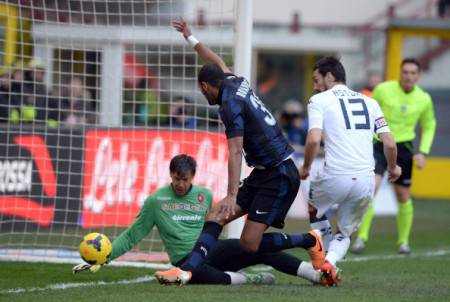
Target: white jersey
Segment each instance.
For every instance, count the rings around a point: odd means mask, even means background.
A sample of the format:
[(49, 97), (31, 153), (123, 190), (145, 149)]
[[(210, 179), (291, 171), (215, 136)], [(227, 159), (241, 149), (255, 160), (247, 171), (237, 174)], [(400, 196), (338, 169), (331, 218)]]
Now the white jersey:
[(308, 106), (309, 129), (319, 128), (323, 130), (323, 138), (325, 146), (325, 160), (324, 173), (331, 175), (365, 175), (374, 173), (373, 141), (374, 133), (378, 133), (390, 132), (389, 128), (385, 120), (381, 109), (376, 101), (360, 93), (351, 90), (345, 85), (339, 84), (328, 90), (313, 96), (310, 100)]

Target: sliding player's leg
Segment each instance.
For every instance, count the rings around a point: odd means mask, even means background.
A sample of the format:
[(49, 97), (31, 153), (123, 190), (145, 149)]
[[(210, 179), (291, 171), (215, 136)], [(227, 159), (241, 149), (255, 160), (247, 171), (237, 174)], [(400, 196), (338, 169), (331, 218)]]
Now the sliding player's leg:
[(244, 181), (244, 191), (251, 191), (256, 194), (248, 195), (242, 195), (238, 199), (238, 204), (248, 215), (240, 240), (242, 250), (249, 253), (269, 253), (281, 251), (287, 249), (299, 247), (309, 250), (309, 252), (317, 255), (314, 265), (319, 269), (324, 257), (320, 233), (315, 231), (305, 234), (264, 233), (269, 226), (277, 228), (283, 228), (286, 215), (297, 195), (300, 184), (300, 180), (297, 168), (292, 160), (286, 160), (278, 166), (271, 169), (263, 170), (254, 170), (250, 176)]
[(276, 270), (293, 276), (297, 276), (316, 284), (320, 284), (326, 278), (322, 278), (323, 274), (319, 270), (315, 270), (310, 262), (303, 261), (298, 258), (284, 252), (270, 253), (261, 253), (251, 254), (240, 251), (239, 240), (237, 239), (228, 239), (226, 240), (220, 240), (207, 259), (208, 264), (220, 270), (228, 272), (236, 272), (253, 265), (262, 264), (270, 266)]

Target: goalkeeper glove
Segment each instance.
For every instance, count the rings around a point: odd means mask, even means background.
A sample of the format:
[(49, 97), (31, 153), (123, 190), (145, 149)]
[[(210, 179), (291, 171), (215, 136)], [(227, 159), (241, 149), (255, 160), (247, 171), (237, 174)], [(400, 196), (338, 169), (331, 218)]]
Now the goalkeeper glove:
[(96, 273), (104, 264), (91, 265), (86, 263), (82, 263), (73, 267), (72, 270), (73, 274), (75, 274), (88, 269), (93, 273)]

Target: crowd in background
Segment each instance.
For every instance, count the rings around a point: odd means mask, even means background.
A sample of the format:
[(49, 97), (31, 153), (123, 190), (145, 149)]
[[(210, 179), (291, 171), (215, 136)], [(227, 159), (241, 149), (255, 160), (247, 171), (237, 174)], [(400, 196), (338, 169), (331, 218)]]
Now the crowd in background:
[[(17, 63), (0, 74), (0, 123), (21, 124), (40, 124), (50, 127), (66, 127), (98, 125), (99, 119), (99, 103), (93, 97), (93, 93), (87, 89), (82, 77), (73, 76), (63, 79), (59, 85), (53, 89), (45, 85), (45, 67), (42, 60), (35, 58), (26, 63)], [(142, 80), (135, 89), (124, 88), (123, 126), (164, 126), (168, 127), (192, 129), (196, 128), (201, 124), (196, 116), (195, 104), (186, 97), (176, 96), (171, 100), (163, 102), (159, 94), (155, 89), (149, 88), (146, 80)]]
[[(21, 123), (36, 123), (52, 127), (67, 127), (97, 125), (99, 118), (99, 105), (85, 85), (82, 78), (77, 76), (67, 77), (59, 89), (50, 89), (44, 84), (45, 66), (40, 59), (34, 58), (26, 64), (16, 64), (7, 71), (0, 75), (0, 123), (16, 124)], [(156, 89), (149, 88), (148, 83), (144, 78), (134, 89), (124, 89), (123, 126), (159, 126), (171, 128), (196, 129), (205, 127), (206, 120), (199, 117), (195, 104), (188, 98), (181, 95), (163, 103)], [(276, 113), (278, 121), (285, 135), (298, 154), (302, 154), (308, 130), (308, 120), (303, 102), (293, 99), (281, 101), (282, 106)], [(370, 73), (367, 82), (361, 92), (370, 96), (371, 91), (381, 80), (381, 76), (376, 73)]]
[(84, 86), (82, 78), (75, 76), (67, 78), (63, 83), (59, 92), (54, 91), (45, 85), (44, 81), (45, 73), (45, 67), (41, 59), (35, 58), (25, 64), (21, 62), (4, 71), (0, 76), (0, 122), (7, 122), (12, 124), (25, 123), (36, 123), (46, 125), (50, 127), (65, 126), (71, 126), (95, 124), (97, 120), (96, 105), (90, 93)]
[[(14, 124), (40, 124), (50, 127), (67, 127), (97, 125), (99, 118), (99, 105), (85, 85), (82, 78), (77, 76), (68, 77), (55, 89), (45, 86), (45, 67), (41, 59), (35, 58), (25, 64), (18, 63), (0, 75), (0, 122)], [(166, 102), (161, 102), (159, 94), (154, 90), (147, 87), (148, 83), (144, 80), (133, 90), (124, 88), (124, 109), (123, 122), (124, 126), (166, 126), (172, 128), (178, 128), (191, 129), (202, 128), (204, 121), (200, 119), (194, 103), (185, 96), (177, 96)], [(305, 111), (302, 102), (292, 99), (284, 102), (283, 106), (277, 113), (279, 123), (289, 141), (298, 152), (302, 151), (306, 138), (308, 126)]]

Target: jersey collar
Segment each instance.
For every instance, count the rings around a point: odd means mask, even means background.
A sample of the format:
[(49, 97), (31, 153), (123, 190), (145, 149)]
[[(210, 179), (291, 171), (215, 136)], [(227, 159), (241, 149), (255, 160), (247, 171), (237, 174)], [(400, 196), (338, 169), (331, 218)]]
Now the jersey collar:
[(402, 92), (407, 95), (413, 93), (416, 89), (417, 85), (414, 85), (412, 89), (409, 91), (408, 92), (404, 90), (401, 84), (400, 85), (400, 81), (397, 81), (399, 87)]
[(176, 193), (173, 187), (172, 183), (170, 183), (170, 187), (173, 193), (174, 194), (178, 197), (182, 197), (186, 196), (191, 192), (193, 188), (193, 184), (191, 182), (191, 185), (189, 189), (187, 190), (185, 194), (181, 196), (176, 194)]
[(331, 90), (336, 89), (338, 89), (341, 88), (339, 89), (346, 88), (344, 89), (348, 88), (345, 84), (341, 83), (339, 83), (335, 85), (331, 88)]
[(224, 76), (224, 78), (221, 83), (219, 90), (218, 98), (217, 103), (220, 107), (222, 104), (222, 102), (223, 92), (225, 88), (225, 80), (232, 77), (237, 77), (234, 74), (230, 73), (225, 73)]

